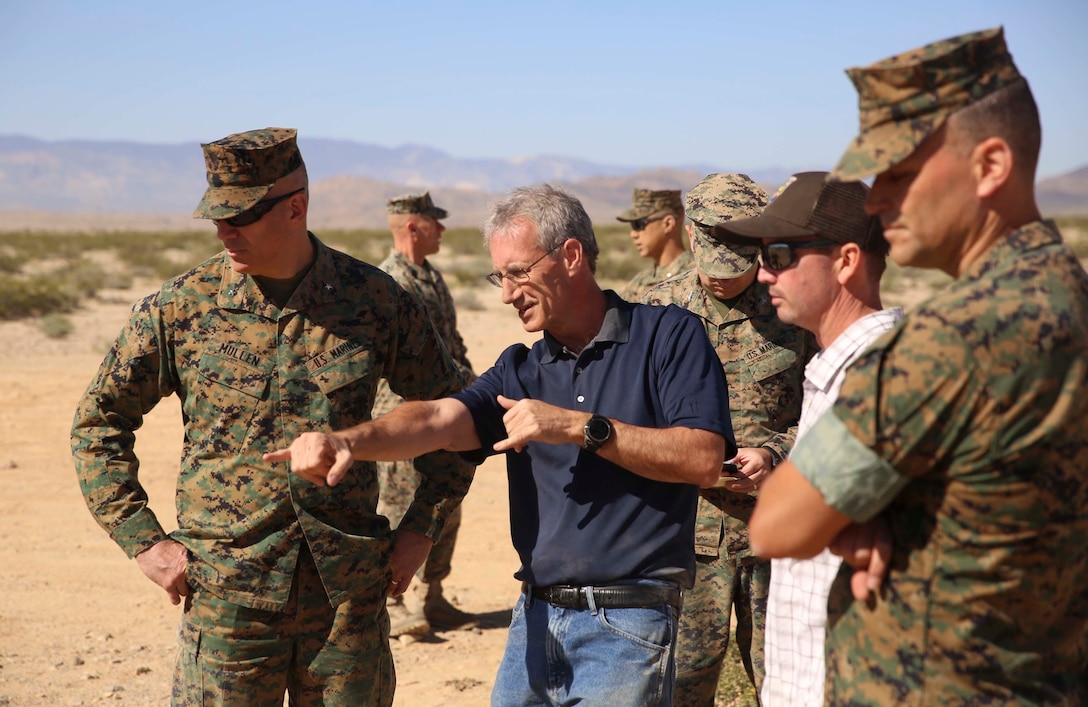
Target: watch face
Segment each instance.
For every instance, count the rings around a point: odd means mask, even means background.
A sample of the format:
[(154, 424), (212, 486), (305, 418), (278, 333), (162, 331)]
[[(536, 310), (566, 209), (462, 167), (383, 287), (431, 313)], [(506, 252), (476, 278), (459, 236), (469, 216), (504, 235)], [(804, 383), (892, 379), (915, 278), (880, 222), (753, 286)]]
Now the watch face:
[(587, 434), (595, 441), (602, 442), (608, 439), (610, 431), (610, 425), (606, 419), (594, 417), (590, 419), (587, 425)]

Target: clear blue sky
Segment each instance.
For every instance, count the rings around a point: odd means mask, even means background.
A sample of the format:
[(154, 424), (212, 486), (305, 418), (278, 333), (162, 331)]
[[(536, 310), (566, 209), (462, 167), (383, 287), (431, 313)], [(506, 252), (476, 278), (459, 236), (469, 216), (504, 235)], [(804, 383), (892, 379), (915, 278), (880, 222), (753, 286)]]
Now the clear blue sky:
[(614, 164), (646, 166), (704, 164), (732, 170), (772, 167), (831, 168), (857, 128), (856, 93), (843, 71), (955, 34), (1003, 25), (1011, 52), (1036, 93), (1044, 123), (1042, 178), (1088, 165), (1088, 3), (1084, 0), (911, 0), (907, 2), (759, 2), (731, 0), (645, 3), (602, 1), (408, 3), (312, 0), (308, 2), (1, 0), (0, 11), (0, 134), (20, 134), (49, 140), (83, 139), (170, 143), (209, 141), (237, 131), (271, 125), (300, 128), (301, 134), (385, 145), (422, 144), (462, 157), (567, 156)]

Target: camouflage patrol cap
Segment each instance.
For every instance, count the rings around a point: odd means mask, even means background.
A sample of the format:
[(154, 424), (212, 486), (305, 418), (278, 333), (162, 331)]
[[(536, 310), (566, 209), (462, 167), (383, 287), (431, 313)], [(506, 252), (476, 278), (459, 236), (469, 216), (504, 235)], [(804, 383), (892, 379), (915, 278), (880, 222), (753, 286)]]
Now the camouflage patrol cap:
[(297, 129), (269, 128), (233, 134), (214, 142), (202, 145), (206, 162), (208, 187), (193, 214), (193, 218), (226, 219), (246, 211), (267, 195), (277, 181), (302, 166), (303, 161), (296, 143)]
[(620, 213), (616, 218), (623, 222), (630, 222), (653, 214), (663, 210), (672, 210), (678, 215), (683, 215), (683, 205), (681, 201), (681, 192), (677, 190), (655, 190), (636, 188), (633, 191), (633, 203), (632, 207)]
[(448, 214), (446, 210), (436, 206), (433, 202), (428, 191), (421, 194), (411, 194), (395, 197), (387, 202), (387, 214), (421, 214), (438, 220), (446, 218)]
[(733, 219), (757, 216), (767, 203), (767, 193), (746, 175), (714, 173), (709, 175), (687, 193), (685, 200), (686, 213), (692, 220), (692, 241), (694, 257), (700, 271), (713, 279), (734, 279), (747, 273), (757, 262), (759, 250), (757, 245), (725, 243), (713, 237), (713, 227)]
[(715, 236), (728, 242), (739, 243), (750, 243), (767, 239), (783, 241), (787, 240), (820, 237), (840, 243), (856, 243), (864, 250), (885, 255), (888, 248), (879, 219), (866, 213), (863, 207), (870, 187), (859, 181), (840, 182), (828, 181), (828, 172), (806, 172), (793, 175), (778, 189), (761, 214), (751, 218), (733, 220), (717, 225), (714, 230)]
[(907, 158), (925, 138), (940, 128), (953, 113), (1001, 89), (1023, 80), (1007, 51), (1002, 28), (998, 28), (957, 36), (888, 58), (866, 67), (847, 69), (847, 73), (859, 93), (860, 131), (828, 178), (844, 181), (857, 180), (881, 173)]

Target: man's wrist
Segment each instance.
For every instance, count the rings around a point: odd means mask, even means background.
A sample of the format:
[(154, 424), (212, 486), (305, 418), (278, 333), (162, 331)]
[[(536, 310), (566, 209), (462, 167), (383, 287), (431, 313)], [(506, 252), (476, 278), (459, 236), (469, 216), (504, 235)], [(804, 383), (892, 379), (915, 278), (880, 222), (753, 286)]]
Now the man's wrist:
[(588, 419), (583, 428), (583, 448), (589, 452), (595, 452), (611, 440), (614, 434), (614, 427), (612, 423), (608, 418), (594, 414)]

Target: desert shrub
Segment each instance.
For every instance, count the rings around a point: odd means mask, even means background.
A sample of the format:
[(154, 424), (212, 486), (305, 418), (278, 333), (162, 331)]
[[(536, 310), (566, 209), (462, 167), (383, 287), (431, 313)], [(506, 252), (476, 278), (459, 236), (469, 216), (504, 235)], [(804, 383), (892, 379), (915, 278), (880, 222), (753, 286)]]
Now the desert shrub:
[(38, 325), (39, 329), (48, 337), (54, 339), (58, 339), (65, 338), (74, 330), (74, 326), (69, 318), (60, 314), (52, 313), (44, 316), (39, 320)]
[(598, 260), (597, 277), (601, 280), (611, 280), (619, 282), (627, 282), (637, 273), (650, 265), (651, 261), (640, 256), (630, 239), (630, 227), (620, 223), (594, 226), (600, 253)]
[(324, 231), (316, 234), (322, 241), (332, 247), (343, 251), (365, 262), (377, 264), (383, 261), (388, 254), (392, 246), (392, 236), (388, 231), (380, 230), (337, 230), (333, 231)]
[(27, 259), (13, 253), (0, 252), (0, 273), (12, 273), (10, 274), (19, 273)]
[(118, 232), (100, 235), (100, 248), (113, 250), (132, 275), (139, 277), (151, 277), (162, 280), (188, 270), (221, 250), (221, 244), (213, 232), (167, 232), (159, 233)]
[(442, 273), (449, 283), (471, 288), (483, 286), (490, 289), (491, 285), (486, 283), (485, 278), (492, 270), (491, 261), (481, 256), (477, 258), (463, 259), (441, 266)]
[(0, 273), (0, 319), (15, 319), (42, 315), (57, 312), (71, 312), (78, 303), (79, 297), (69, 288), (49, 277), (22, 278)]
[(483, 244), (483, 235), (479, 228), (466, 228), (465, 227), (446, 230), (442, 236), (442, 251), (452, 255), (476, 255), (487, 256)]
[(67, 288), (77, 296), (93, 296), (97, 291), (110, 285), (111, 276), (99, 265), (83, 258), (81, 258), (70, 265), (56, 270), (49, 275), (57, 280), (59, 286)]
[(1055, 219), (1064, 238), (1081, 260), (1088, 260), (1088, 217), (1061, 217)]

